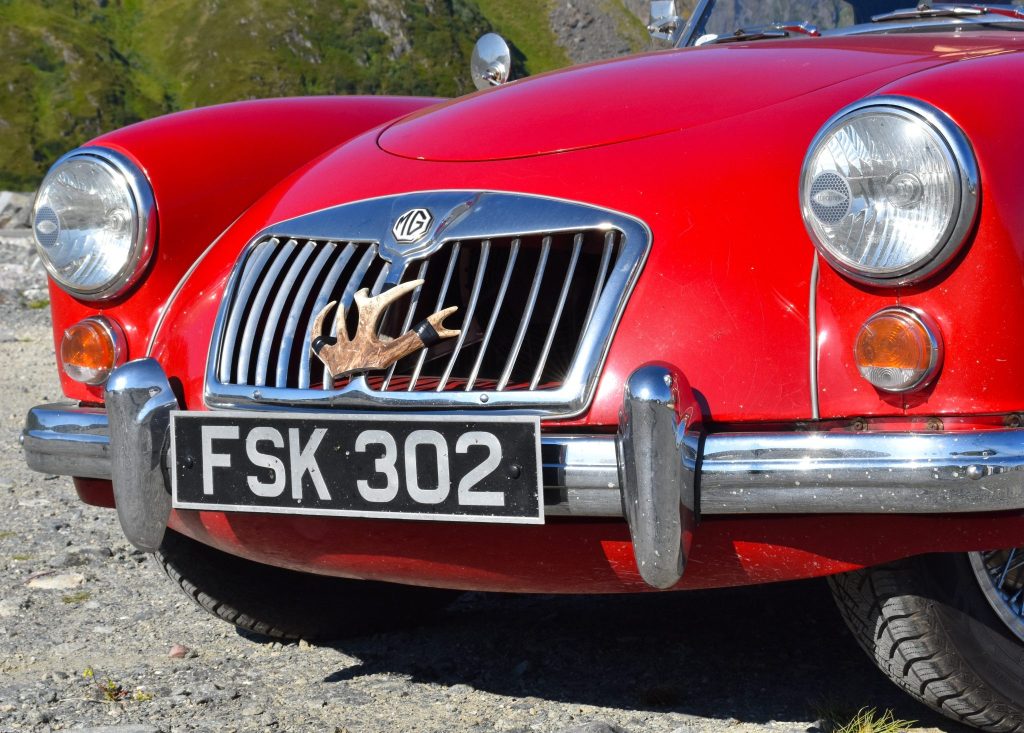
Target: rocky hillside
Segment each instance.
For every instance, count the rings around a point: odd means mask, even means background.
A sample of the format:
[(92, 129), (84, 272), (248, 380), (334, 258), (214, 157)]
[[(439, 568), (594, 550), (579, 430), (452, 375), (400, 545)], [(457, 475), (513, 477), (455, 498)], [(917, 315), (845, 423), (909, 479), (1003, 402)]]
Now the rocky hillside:
[(476, 37), (492, 29), (504, 34), (517, 50), (518, 76), (643, 49), (648, 45), (641, 17), (646, 17), (646, 0), (312, 0), (302, 3), (277, 0), (0, 0), (0, 189), (32, 189), (55, 157), (103, 131), (171, 111), (244, 98), (291, 95), (371, 93), (457, 95), (472, 90), (467, 63)]

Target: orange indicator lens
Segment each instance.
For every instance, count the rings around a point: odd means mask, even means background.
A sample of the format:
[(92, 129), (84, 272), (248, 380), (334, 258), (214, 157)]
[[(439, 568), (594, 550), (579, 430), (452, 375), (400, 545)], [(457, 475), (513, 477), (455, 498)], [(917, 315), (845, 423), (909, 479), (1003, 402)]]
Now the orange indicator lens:
[(862, 327), (857, 337), (855, 348), (855, 361), (862, 377), (879, 389), (891, 392), (904, 392), (926, 385), (937, 369), (941, 352), (941, 344), (937, 328), (929, 328), (923, 315), (909, 308), (896, 307), (884, 309), (872, 316)]
[(65, 330), (61, 345), (61, 361), (66, 374), (76, 381), (92, 385), (104, 384), (113, 370), (121, 361), (123, 356), (119, 329), (106, 318), (94, 317), (85, 319)]

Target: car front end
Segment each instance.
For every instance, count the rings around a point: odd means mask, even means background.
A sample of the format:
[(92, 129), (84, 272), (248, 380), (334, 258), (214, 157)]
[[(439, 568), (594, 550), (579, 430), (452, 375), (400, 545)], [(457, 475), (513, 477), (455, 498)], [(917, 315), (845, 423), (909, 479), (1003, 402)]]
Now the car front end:
[[(166, 136), (190, 121), (146, 123), (99, 139), (57, 164), (37, 204), (36, 235), (48, 253), (70, 226), (76, 164), (124, 184), (105, 198), (108, 258), (84, 264), (80, 253), (53, 258), (51, 293), (66, 404), (35, 407), (22, 437), (27, 459), (36, 470), (72, 476), (83, 500), (116, 508), (128, 539), (155, 552), (170, 531), (246, 560), (305, 573), (424, 586), (520, 592), (615, 592), (724, 586), (837, 574), (930, 553), (980, 552), (1019, 545), (1024, 534), (1024, 401), (1022, 225), (1016, 182), (1024, 151), (1016, 133), (1024, 112), (1010, 105), (995, 116), (975, 101), (1016, 93), (1019, 43), (1002, 31), (933, 29), (890, 38), (869, 34), (717, 42), (692, 24), (706, 45), (581, 67), (430, 106), (426, 100), (357, 126), (335, 147), (324, 129), (308, 133), (305, 148), (261, 179), (254, 163), (273, 137), (246, 155), (249, 193), (226, 204), (236, 180), (219, 144), (167, 149)], [(282, 109), (300, 140), (305, 120)]]

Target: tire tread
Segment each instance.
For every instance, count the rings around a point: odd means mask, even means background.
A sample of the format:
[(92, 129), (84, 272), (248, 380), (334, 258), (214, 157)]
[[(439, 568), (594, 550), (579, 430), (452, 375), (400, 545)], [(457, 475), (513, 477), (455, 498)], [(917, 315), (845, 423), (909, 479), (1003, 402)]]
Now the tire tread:
[(1024, 725), (1024, 712), (1019, 703), (1006, 699), (990, 687), (963, 661), (937, 612), (934, 601), (921, 585), (919, 570), (911, 559), (835, 576), (828, 579), (841, 614), (859, 644), (879, 668), (909, 694), (935, 710), (964, 724), (995, 733), (1018, 733)]

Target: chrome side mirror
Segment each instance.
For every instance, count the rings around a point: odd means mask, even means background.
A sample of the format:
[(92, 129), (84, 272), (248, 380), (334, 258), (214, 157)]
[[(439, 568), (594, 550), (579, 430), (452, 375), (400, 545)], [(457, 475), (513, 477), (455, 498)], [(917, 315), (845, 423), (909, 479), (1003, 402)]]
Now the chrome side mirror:
[(477, 89), (481, 90), (500, 85), (508, 81), (511, 70), (511, 51), (506, 41), (499, 35), (495, 33), (487, 33), (478, 40), (474, 47), (471, 60), (471, 73), (472, 79)]
[(653, 40), (668, 41), (675, 45), (685, 26), (685, 19), (678, 14), (675, 0), (653, 0), (650, 4), (650, 20), (647, 29)]

